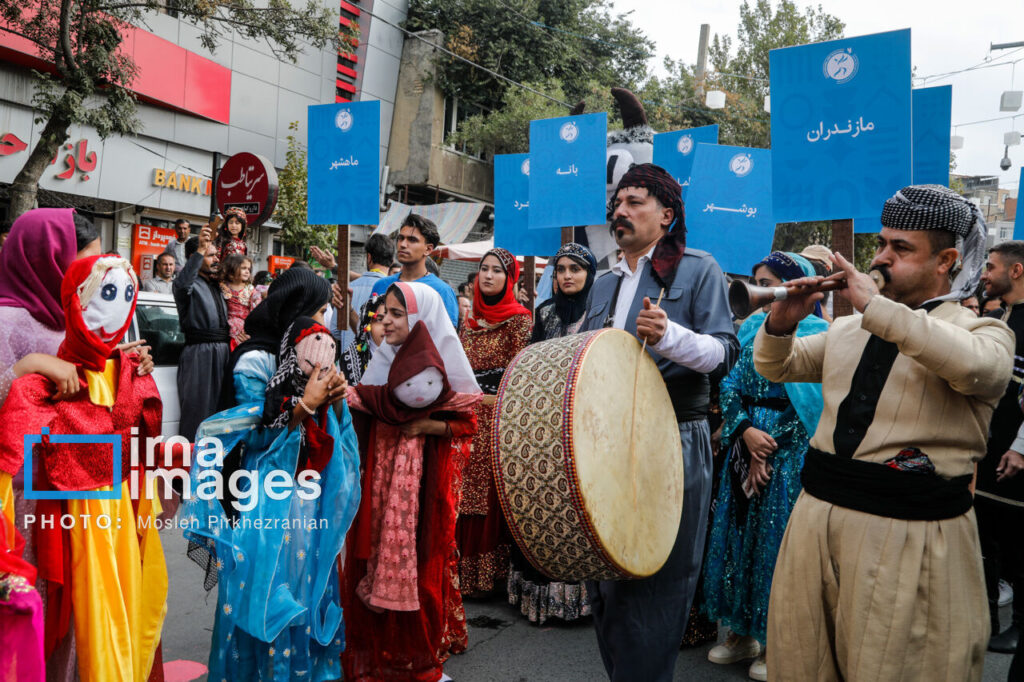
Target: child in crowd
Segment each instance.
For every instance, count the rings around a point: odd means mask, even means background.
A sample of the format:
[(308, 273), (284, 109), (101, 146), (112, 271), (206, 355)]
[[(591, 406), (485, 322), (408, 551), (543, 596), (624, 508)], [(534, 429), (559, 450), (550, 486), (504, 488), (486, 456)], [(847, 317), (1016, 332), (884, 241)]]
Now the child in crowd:
[(222, 266), (223, 277), (220, 286), (226, 301), (228, 316), (228, 322), (231, 339), (230, 344), (232, 351), (239, 344), (249, 338), (244, 329), (244, 323), (250, 311), (258, 305), (262, 299), (262, 295), (250, 281), (252, 261), (249, 257), (236, 253), (227, 257)]
[(225, 213), (225, 221), (221, 224), (215, 244), (218, 250), (220, 262), (224, 262), (228, 256), (235, 254), (247, 255), (246, 235), (247, 231), (247, 223), (246, 214), (240, 208), (234, 207), (228, 209)]

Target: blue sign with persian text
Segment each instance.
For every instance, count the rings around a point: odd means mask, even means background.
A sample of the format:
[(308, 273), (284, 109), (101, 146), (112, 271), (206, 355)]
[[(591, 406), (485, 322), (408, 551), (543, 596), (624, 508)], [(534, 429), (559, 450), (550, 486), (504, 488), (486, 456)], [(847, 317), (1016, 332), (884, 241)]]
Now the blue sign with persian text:
[(774, 211), (777, 222), (809, 221), (879, 215), (885, 199), (912, 181), (912, 156), (910, 29), (774, 50), (770, 51), (771, 125)]
[(939, 184), (948, 186), (950, 171), (950, 141), (952, 85), (933, 87), (912, 90), (913, 120), (913, 184)]
[(308, 106), (308, 190), (307, 219), (309, 224), (353, 224), (376, 225), (379, 221), (380, 125), (380, 101), (370, 101)]
[(606, 222), (606, 156), (607, 114), (599, 113), (531, 121), (530, 128), (529, 225), (530, 229), (600, 224)]
[[(948, 186), (949, 180), (951, 109), (952, 85), (912, 90), (913, 152), (912, 184), (939, 184)], [(880, 221), (881, 205), (867, 217), (854, 219), (855, 232), (879, 232), (882, 226)], [(896, 192), (897, 188), (890, 191), (890, 196)]]
[(725, 272), (745, 274), (771, 251), (775, 226), (772, 199), (772, 152), (768, 150), (701, 143), (697, 145), (691, 174), (693, 179), (686, 203), (687, 246), (710, 252)]
[(676, 178), (682, 187), (682, 196), (685, 202), (691, 181), (691, 171), (698, 143), (717, 144), (719, 137), (719, 126), (716, 124), (664, 133), (655, 134), (653, 140), (653, 163), (663, 168)]
[(551, 257), (561, 246), (561, 228), (528, 229), (530, 160), (529, 154), (506, 154), (494, 156), (494, 245), (503, 248), (518, 256), (534, 256)]

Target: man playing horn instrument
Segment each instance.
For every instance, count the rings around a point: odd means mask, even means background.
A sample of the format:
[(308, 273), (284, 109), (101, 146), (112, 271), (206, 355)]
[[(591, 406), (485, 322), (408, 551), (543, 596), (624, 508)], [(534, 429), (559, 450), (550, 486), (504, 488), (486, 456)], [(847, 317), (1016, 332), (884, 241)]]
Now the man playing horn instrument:
[(884, 203), (877, 249), (871, 267), (886, 276), (883, 292), (839, 253), (832, 260), (846, 275), (848, 287), (838, 292), (861, 314), (838, 319), (826, 333), (795, 339), (791, 331), (823, 295), (812, 292), (820, 277), (793, 281), (791, 296), (775, 303), (755, 341), (755, 369), (771, 381), (822, 382), (824, 408), (804, 462), (801, 492), (786, 529), (774, 575), (768, 622), (768, 673), (771, 680), (980, 680), (989, 633), (986, 593), (970, 485), (977, 461), (984, 457), (989, 421), (1011, 375), (1014, 335), (1002, 321), (976, 317), (956, 302), (976, 286), (982, 268), (987, 229), (976, 207), (939, 184), (905, 187)]

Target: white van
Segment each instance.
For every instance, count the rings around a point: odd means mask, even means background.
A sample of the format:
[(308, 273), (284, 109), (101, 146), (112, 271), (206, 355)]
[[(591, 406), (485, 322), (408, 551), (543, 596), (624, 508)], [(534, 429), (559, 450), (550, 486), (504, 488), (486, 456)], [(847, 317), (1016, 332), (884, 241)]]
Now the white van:
[(172, 295), (139, 291), (134, 319), (123, 341), (130, 342), (143, 338), (150, 347), (155, 366), (153, 373), (163, 405), (162, 435), (166, 437), (178, 434), (180, 407), (176, 381), (178, 362), (185, 343), (184, 335), (180, 327), (177, 309)]

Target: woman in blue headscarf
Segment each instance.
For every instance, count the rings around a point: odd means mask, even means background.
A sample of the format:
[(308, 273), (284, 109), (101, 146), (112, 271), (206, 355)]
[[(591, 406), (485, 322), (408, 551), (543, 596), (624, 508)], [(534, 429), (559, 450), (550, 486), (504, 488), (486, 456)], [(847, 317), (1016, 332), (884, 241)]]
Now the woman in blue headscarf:
[[(767, 680), (764, 653), (770, 587), (776, 559), (789, 516), (801, 489), (800, 474), (809, 440), (815, 431), (822, 408), (821, 384), (769, 382), (754, 370), (753, 341), (767, 314), (763, 311), (751, 316), (737, 333), (742, 346), (739, 360), (721, 384), (720, 401), (723, 414), (722, 451), (728, 453), (713, 510), (710, 542), (703, 575), (704, 612), (732, 630), (728, 640), (709, 651), (709, 661), (726, 664), (754, 657), (749, 673), (752, 679)], [(753, 278), (759, 286), (778, 286), (789, 280), (817, 274), (809, 261), (795, 253), (773, 252), (753, 268)], [(813, 313), (800, 322), (796, 334), (803, 337), (828, 330), (828, 324)]]

